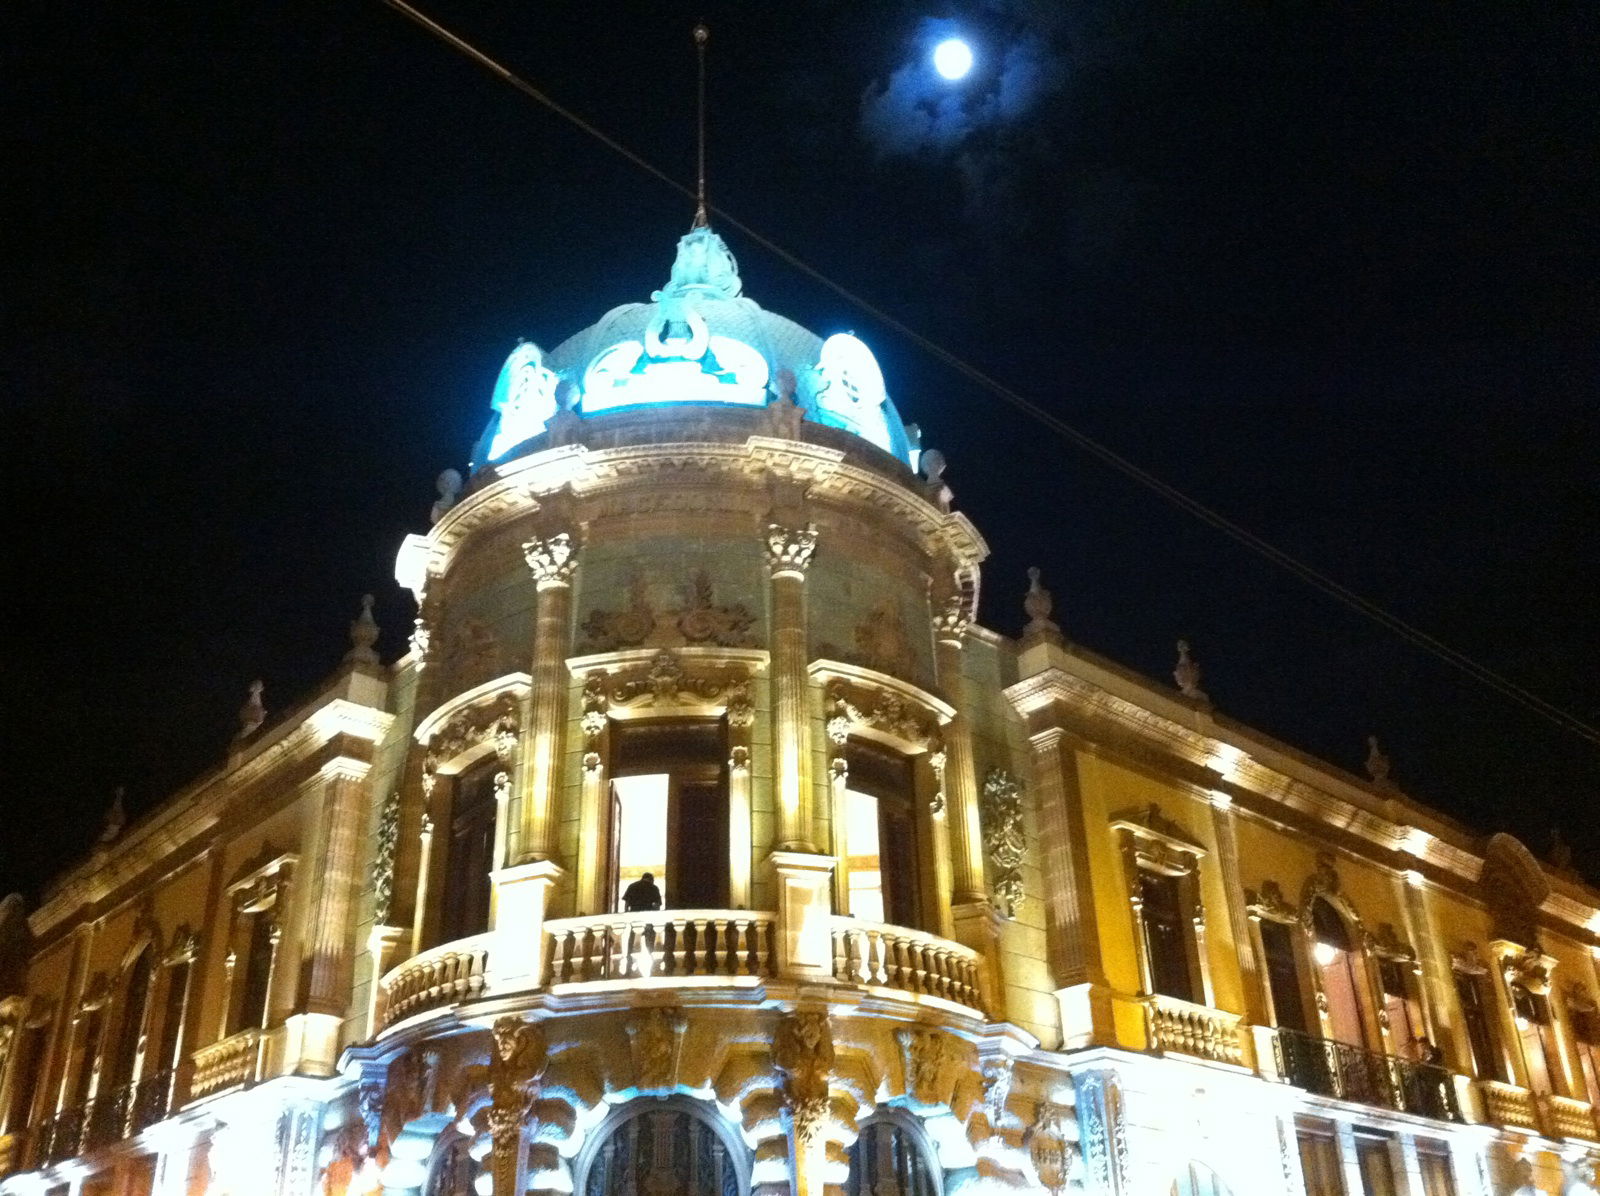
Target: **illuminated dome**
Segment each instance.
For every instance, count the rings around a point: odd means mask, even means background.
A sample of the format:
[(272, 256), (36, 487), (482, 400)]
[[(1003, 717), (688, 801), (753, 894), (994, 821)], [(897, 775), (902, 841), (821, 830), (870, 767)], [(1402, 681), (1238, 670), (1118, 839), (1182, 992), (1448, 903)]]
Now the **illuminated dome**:
[(880, 369), (868, 347), (851, 333), (837, 333), (825, 339), (743, 297), (736, 261), (720, 236), (701, 224), (680, 239), (669, 282), (646, 303), (623, 304), (547, 353), (524, 341), (509, 355), (491, 399), (495, 414), (475, 449), (474, 465), (497, 464), (528, 450), (564, 402), (584, 419), (622, 410), (664, 405), (762, 407), (777, 398), (785, 371), (795, 379), (794, 399), (809, 421), (849, 431), (914, 468), (917, 447), (888, 397)]

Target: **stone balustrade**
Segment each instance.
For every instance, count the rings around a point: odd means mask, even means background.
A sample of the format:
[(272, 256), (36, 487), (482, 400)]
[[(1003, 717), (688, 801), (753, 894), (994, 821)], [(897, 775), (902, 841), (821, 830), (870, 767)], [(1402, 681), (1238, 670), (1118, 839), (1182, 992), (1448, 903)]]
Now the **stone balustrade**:
[(191, 1086), (191, 1099), (199, 1099), (256, 1081), (261, 1030), (252, 1028), (233, 1035), (193, 1053), (194, 1071)]
[(718, 910), (668, 910), (559, 919), (547, 923), (548, 947), (547, 983), (551, 986), (581, 983), (721, 977), (766, 977), (774, 974), (773, 914)]
[(979, 959), (976, 953), (956, 943), (912, 929), (835, 915), (832, 924), (834, 978), (840, 982), (888, 987), (947, 1000), (975, 1010), (982, 1010), (978, 982)]
[(1496, 1081), (1482, 1080), (1479, 1084), (1487, 1120), (1496, 1125), (1531, 1130), (1539, 1133), (1540, 1127), (1537, 1107), (1532, 1093), (1525, 1089)]
[(1543, 1128), (1547, 1136), (1577, 1138), (1592, 1141), (1597, 1140), (1596, 1124), (1592, 1107), (1581, 1099), (1548, 1094), (1540, 1100)]
[(1240, 1034), (1241, 1016), (1165, 995), (1156, 994), (1144, 998), (1147, 1036), (1152, 1049), (1232, 1065), (1243, 1065), (1244, 1057)]
[(419, 954), (404, 962), (383, 977), (382, 1025), (388, 1025), (418, 1013), (475, 998), (485, 992), (485, 976), (493, 935), (487, 933), (446, 943)]

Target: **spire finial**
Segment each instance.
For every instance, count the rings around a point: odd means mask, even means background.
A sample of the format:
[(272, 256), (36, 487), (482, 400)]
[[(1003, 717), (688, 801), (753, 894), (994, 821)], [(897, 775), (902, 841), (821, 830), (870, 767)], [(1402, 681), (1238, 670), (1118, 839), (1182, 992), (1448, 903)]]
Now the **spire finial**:
[(1029, 621), (1024, 628), (1023, 637), (1025, 641), (1031, 643), (1042, 639), (1057, 643), (1062, 643), (1061, 627), (1051, 618), (1054, 604), (1051, 592), (1041, 585), (1041, 569), (1030, 566), (1027, 570), (1029, 586), (1023, 602), (1025, 612), (1029, 617)]
[(1390, 758), (1382, 751), (1377, 735), (1368, 735), (1367, 740), (1369, 750), (1365, 763), (1365, 768), (1373, 782), (1380, 786), (1386, 785), (1389, 780), (1391, 765)]
[(352, 646), (343, 659), (348, 663), (377, 664), (379, 658), (374, 646), (381, 632), (373, 616), (374, 596), (369, 593), (362, 596), (360, 614), (350, 625), (349, 634)]
[(697, 228), (709, 227), (706, 191), (706, 47), (710, 31), (703, 21), (694, 26), (693, 35), (697, 50), (698, 86), (697, 121), (697, 208), (692, 227)]
[(239, 712), (240, 729), (236, 737), (240, 740), (246, 739), (258, 730), (264, 723), (267, 714), (262, 699), (265, 684), (258, 679), (251, 683), (248, 693), (248, 699)]
[(1180, 691), (1185, 697), (1202, 702), (1209, 701), (1208, 696), (1200, 687), (1201, 670), (1199, 664), (1192, 658), (1190, 644), (1186, 639), (1179, 639), (1177, 643), (1178, 659), (1173, 675)]

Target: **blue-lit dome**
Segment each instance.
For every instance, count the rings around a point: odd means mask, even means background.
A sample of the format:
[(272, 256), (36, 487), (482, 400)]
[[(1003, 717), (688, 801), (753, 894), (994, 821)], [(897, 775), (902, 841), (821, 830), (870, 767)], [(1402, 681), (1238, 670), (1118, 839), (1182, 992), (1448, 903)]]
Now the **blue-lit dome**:
[(585, 418), (625, 409), (671, 404), (763, 407), (776, 397), (785, 370), (795, 379), (794, 398), (809, 421), (849, 431), (913, 467), (917, 448), (886, 392), (881, 371), (867, 346), (848, 332), (823, 338), (743, 297), (736, 261), (720, 236), (701, 224), (680, 239), (669, 282), (646, 303), (620, 305), (546, 354), (530, 342), (517, 345), (502, 370), (491, 401), (495, 414), (475, 449), (475, 464), (494, 464), (511, 458), (542, 432), (563, 401)]

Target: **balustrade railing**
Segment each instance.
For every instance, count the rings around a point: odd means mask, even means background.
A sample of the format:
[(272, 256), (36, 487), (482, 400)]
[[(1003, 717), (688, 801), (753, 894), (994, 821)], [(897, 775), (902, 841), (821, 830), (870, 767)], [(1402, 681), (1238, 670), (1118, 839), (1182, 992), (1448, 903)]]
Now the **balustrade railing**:
[(583, 917), (554, 920), (545, 924), (549, 942), (547, 983), (553, 985), (619, 980), (702, 977), (766, 977), (774, 974), (773, 915), (769, 913), (734, 912), (715, 910), (671, 910)]
[(225, 1090), (254, 1082), (261, 1032), (257, 1029), (248, 1029), (194, 1052), (194, 1074), (190, 1093), (196, 1099), (212, 1095)]
[(1443, 1120), (1462, 1121), (1450, 1072), (1442, 1067), (1370, 1052), (1350, 1044), (1319, 1038), (1286, 1028), (1278, 1028), (1274, 1040), (1279, 1074), (1288, 1082), (1313, 1093)]
[(1492, 1080), (1480, 1080), (1479, 1090), (1483, 1097), (1486, 1117), (1492, 1123), (1499, 1126), (1528, 1129), (1538, 1132), (1539, 1126), (1538, 1111), (1532, 1093), (1526, 1089)]
[(908, 928), (835, 916), (833, 922), (834, 977), (841, 982), (886, 986), (947, 1000), (981, 1011), (977, 953), (950, 941)]
[(1551, 1094), (1541, 1098), (1544, 1132), (1553, 1137), (1571, 1137), (1594, 1141), (1597, 1136), (1593, 1110), (1588, 1103), (1580, 1099)]
[(1214, 1062), (1243, 1065), (1243, 1053), (1240, 1035), (1241, 1016), (1156, 993), (1144, 999), (1147, 1030), (1152, 1048), (1168, 1053), (1178, 1053)]
[(454, 941), (421, 953), (401, 964), (383, 978), (384, 1011), (383, 1020), (386, 1025), (420, 1012), (475, 998), (483, 992), (491, 935), (484, 934)]

